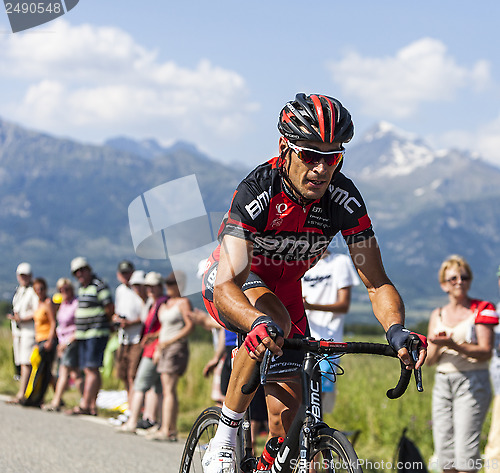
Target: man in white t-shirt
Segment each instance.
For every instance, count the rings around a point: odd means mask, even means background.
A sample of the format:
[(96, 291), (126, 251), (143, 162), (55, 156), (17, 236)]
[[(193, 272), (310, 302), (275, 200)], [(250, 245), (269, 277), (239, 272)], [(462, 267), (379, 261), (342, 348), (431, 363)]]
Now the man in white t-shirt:
[(11, 402), (18, 403), (24, 396), (31, 372), (31, 363), (30, 359), (35, 343), (35, 333), (33, 315), (38, 306), (39, 300), (32, 286), (32, 269), (29, 263), (24, 262), (19, 264), (16, 270), (16, 276), (19, 283), (12, 301), (13, 313), (7, 316), (11, 320), (13, 343), (14, 361), (16, 366), (20, 366), (20, 380), (18, 392)]
[(133, 388), (133, 383), (135, 376), (142, 354), (142, 349), (140, 342), (142, 331), (142, 325), (141, 315), (143, 311), (144, 301), (131, 287), (135, 283), (134, 276), (140, 279), (140, 272), (134, 272), (134, 265), (129, 261), (125, 260), (119, 263), (117, 271), (117, 278), (121, 283), (117, 288), (115, 292), (115, 313), (113, 317), (113, 321), (118, 327), (118, 335), (119, 347), (117, 355), (117, 366), (118, 376), (124, 383), (130, 401)]
[[(360, 281), (349, 256), (342, 254), (335, 254), (327, 251), (317, 265), (305, 273), (302, 282), (303, 297), (312, 337), (320, 339), (333, 339), (339, 342), (343, 340), (344, 318), (349, 309), (351, 298), (351, 287), (358, 285)], [(325, 360), (321, 363), (322, 372), (331, 373), (323, 376), (322, 383), (324, 412), (331, 412), (334, 406), (336, 394), (332, 380), (334, 367), (329, 361)], [(339, 360), (333, 360), (336, 364)]]

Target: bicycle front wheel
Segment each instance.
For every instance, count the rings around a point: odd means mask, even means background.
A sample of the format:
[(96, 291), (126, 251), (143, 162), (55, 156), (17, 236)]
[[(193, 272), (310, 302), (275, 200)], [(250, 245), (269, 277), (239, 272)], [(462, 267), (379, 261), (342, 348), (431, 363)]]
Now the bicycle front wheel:
[[(220, 417), (221, 408), (214, 406), (206, 409), (198, 416), (187, 438), (183, 453), (181, 460), (179, 473), (203, 473), (202, 464), (202, 460), (210, 441), (216, 433)], [(240, 465), (244, 455), (244, 443), (241, 425), (238, 429), (235, 452), (237, 465)]]
[(214, 437), (219, 421), (221, 409), (214, 406), (206, 409), (198, 416), (187, 438), (182, 457), (179, 473), (203, 473), (202, 466), (202, 458), (208, 446), (209, 441)]
[(334, 429), (328, 428), (320, 430), (319, 434), (314, 438), (311, 450), (310, 463), (309, 471), (313, 471), (316, 473), (362, 473), (362, 469), (356, 453), (353, 447), (344, 434)]

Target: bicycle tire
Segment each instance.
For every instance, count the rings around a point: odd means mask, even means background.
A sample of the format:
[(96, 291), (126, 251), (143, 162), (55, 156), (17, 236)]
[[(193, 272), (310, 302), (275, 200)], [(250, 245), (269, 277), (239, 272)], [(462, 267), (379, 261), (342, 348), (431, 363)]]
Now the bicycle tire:
[[(179, 473), (203, 473), (202, 464), (202, 459), (210, 441), (214, 436), (218, 426), (221, 411), (220, 407), (213, 406), (205, 409), (198, 417), (195, 421), (191, 429), (185, 444), (180, 464)], [(241, 461), (243, 449), (241, 438), (241, 426), (238, 430), (236, 456), (237, 466)]]
[(362, 473), (362, 469), (356, 453), (352, 445), (343, 433), (331, 428), (322, 428), (312, 441), (309, 461), (313, 462), (309, 471), (314, 471), (317, 473)]

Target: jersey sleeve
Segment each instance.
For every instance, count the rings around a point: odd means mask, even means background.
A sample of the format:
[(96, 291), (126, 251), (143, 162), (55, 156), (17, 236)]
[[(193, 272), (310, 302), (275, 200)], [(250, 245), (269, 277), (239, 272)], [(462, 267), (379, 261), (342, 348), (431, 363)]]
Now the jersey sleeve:
[(219, 233), (219, 242), (226, 235), (235, 236), (247, 240), (252, 240), (252, 235), (263, 230), (266, 225), (270, 199), (269, 191), (263, 189), (254, 182), (247, 180), (243, 180), (239, 185), (234, 193), (230, 208), (223, 220)]
[(335, 179), (332, 184), (332, 200), (334, 211), (340, 214), (341, 232), (345, 240), (347, 245), (359, 242), (374, 236), (371, 220), (368, 215), (366, 207), (362, 197), (359, 191), (352, 181), (340, 173)]
[(485, 301), (478, 301), (477, 308), (477, 313), (475, 319), (475, 324), (498, 325), (499, 321), (499, 316), (495, 309), (495, 307), (492, 303)]

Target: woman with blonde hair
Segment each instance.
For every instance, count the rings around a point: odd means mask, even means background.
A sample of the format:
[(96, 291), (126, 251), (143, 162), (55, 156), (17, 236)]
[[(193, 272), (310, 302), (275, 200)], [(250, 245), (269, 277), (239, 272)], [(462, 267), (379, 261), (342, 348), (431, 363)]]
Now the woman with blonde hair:
[(448, 296), (448, 303), (434, 310), (431, 314), (428, 331), (428, 344), (427, 364), (436, 364), (436, 371), (432, 402), (432, 408), (434, 447), (438, 458), (440, 468), (445, 472), (475, 472), (481, 468), (481, 459), (479, 449), (479, 443), (482, 426), (491, 400), (491, 391), (488, 368), (488, 362), (492, 354), (493, 342), (493, 327), (498, 324), (498, 317), (494, 305), (489, 302), (472, 298), (468, 295), (473, 275), (470, 267), (464, 258), (458, 255), (452, 255), (443, 262), (439, 271), (439, 281), (441, 288)]

